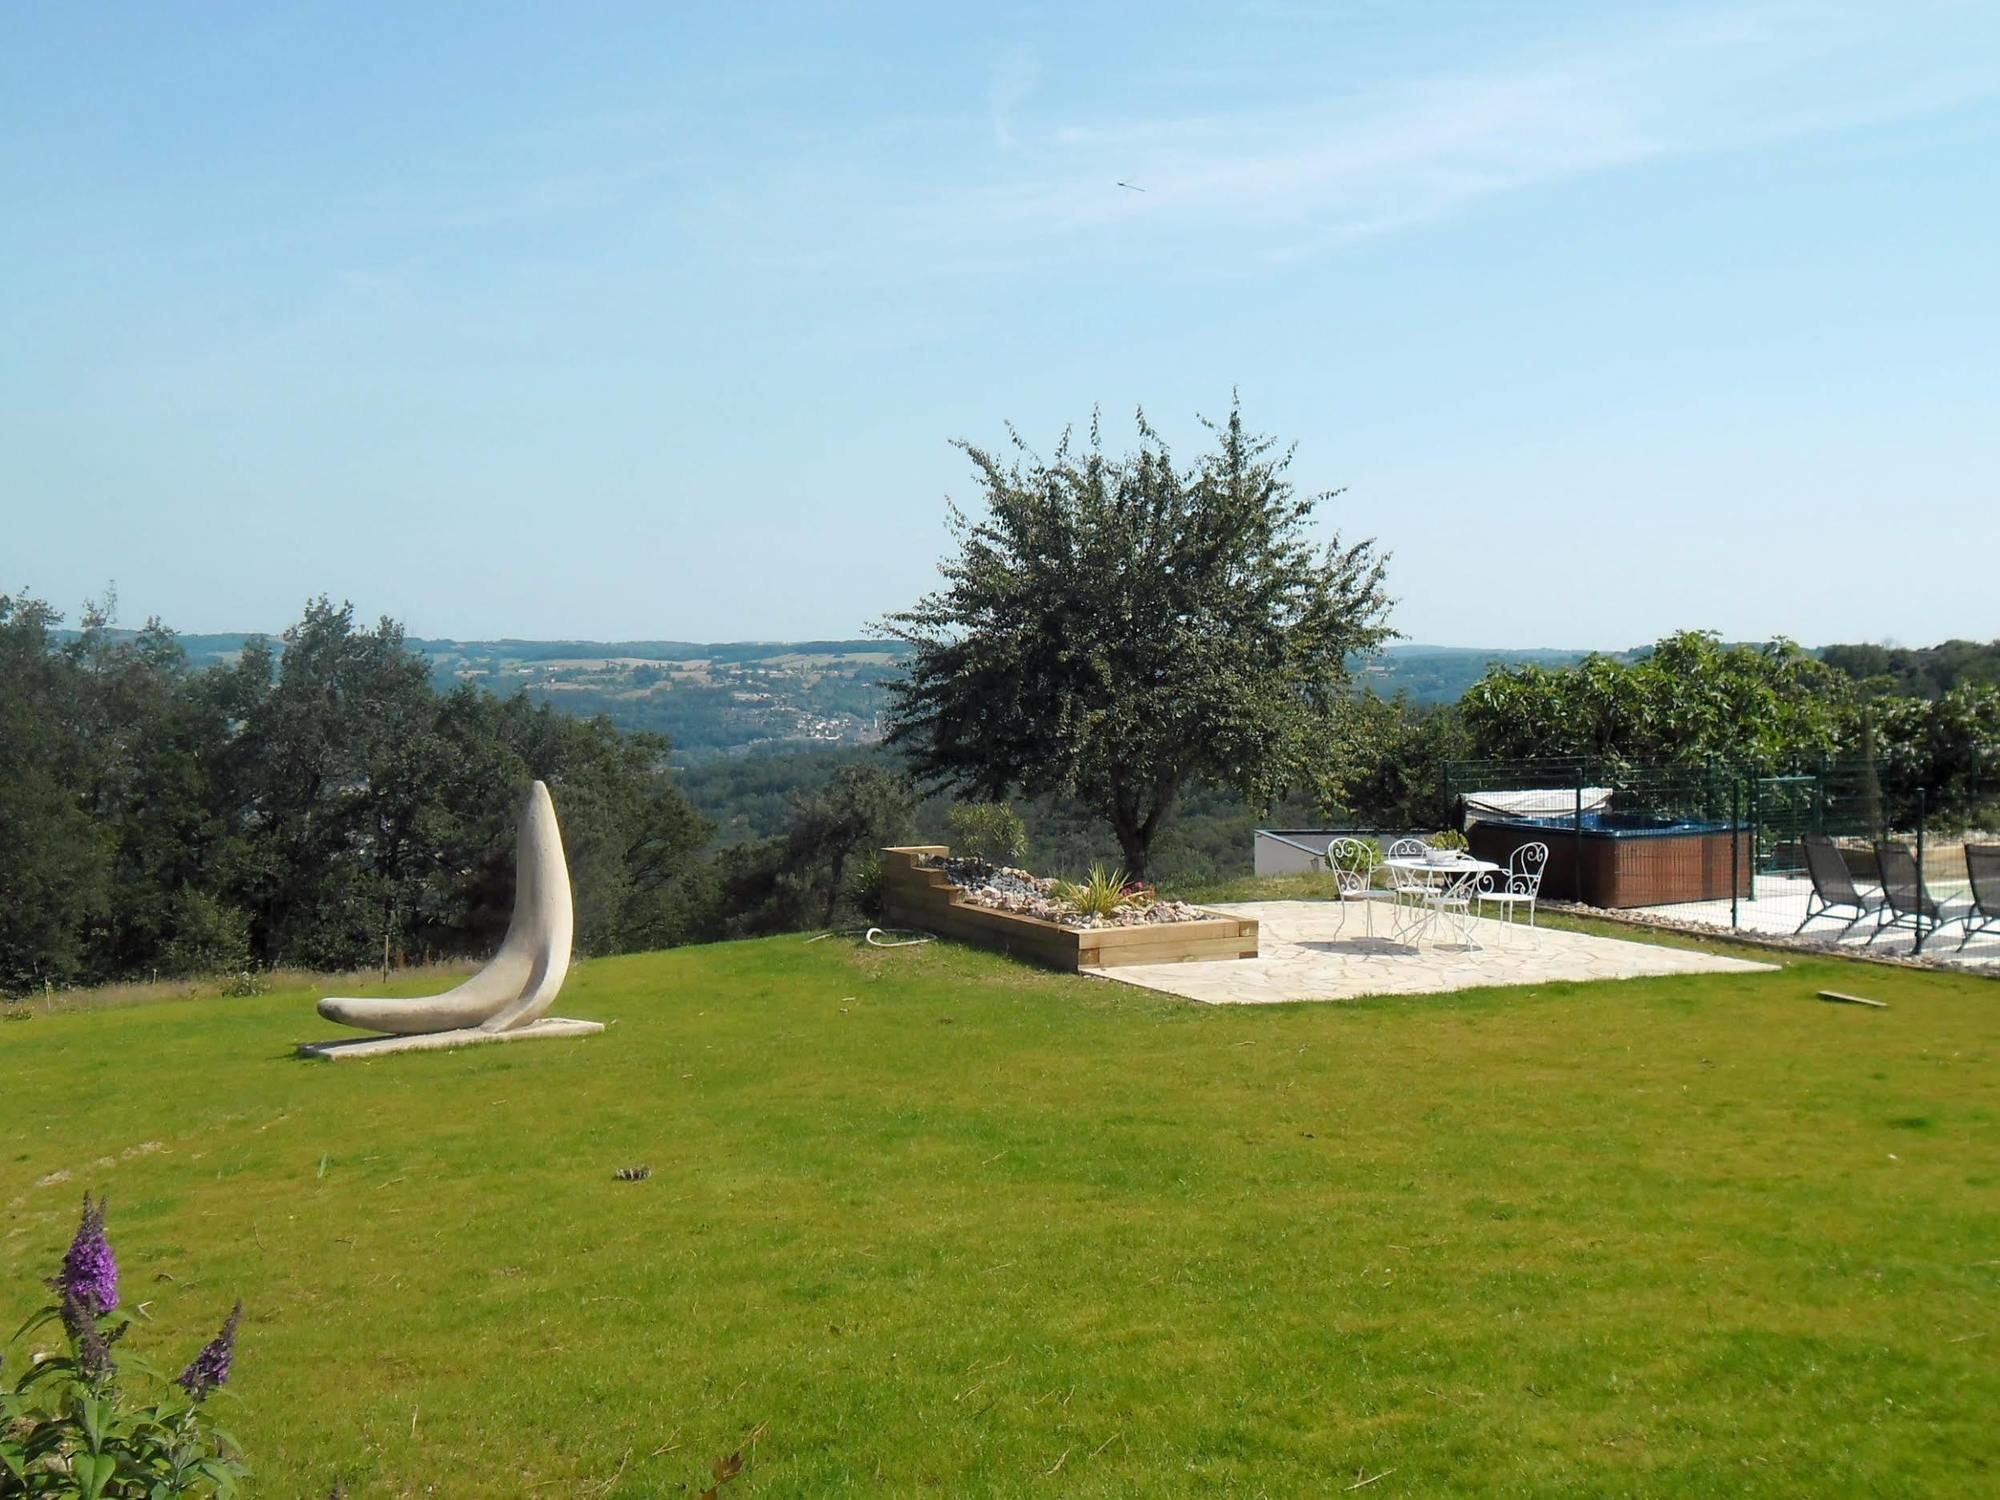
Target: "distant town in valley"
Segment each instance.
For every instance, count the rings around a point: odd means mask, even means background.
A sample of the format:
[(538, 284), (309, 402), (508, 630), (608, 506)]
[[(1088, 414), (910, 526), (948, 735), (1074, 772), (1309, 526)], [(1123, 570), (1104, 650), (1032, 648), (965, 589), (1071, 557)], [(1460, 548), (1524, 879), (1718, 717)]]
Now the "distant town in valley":
[[(907, 651), (899, 642), (870, 639), (753, 642), (457, 640), (412, 637), (407, 644), (426, 658), (440, 691), (466, 682), (505, 697), (518, 690), (580, 717), (605, 715), (621, 729), (662, 733), (671, 739), (675, 764), (691, 765), (721, 757), (770, 751), (873, 744), (880, 739), (886, 687)], [(1385, 697), (1403, 693), (1420, 704), (1455, 702), (1492, 664), (1561, 666), (1583, 658), (1582, 650), (1509, 650), (1400, 644), (1359, 668), (1357, 680)], [(234, 659), (252, 632), (180, 635), (191, 666), (198, 668)]]

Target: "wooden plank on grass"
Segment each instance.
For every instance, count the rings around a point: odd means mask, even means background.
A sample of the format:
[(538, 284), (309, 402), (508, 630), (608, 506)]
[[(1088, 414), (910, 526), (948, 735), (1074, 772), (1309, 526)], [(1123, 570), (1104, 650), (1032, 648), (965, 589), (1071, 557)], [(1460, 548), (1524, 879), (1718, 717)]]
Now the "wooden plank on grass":
[[(1080, 946), (1086, 952), (1094, 949), (1100, 956), (1094, 961), (1099, 965), (1173, 962), (1192, 959), (1235, 958), (1247, 948), (1254, 954), (1257, 943), (1232, 931), (1220, 932), (1212, 930), (1208, 933), (1180, 931), (1165, 933), (1155, 942), (1140, 944), (1114, 944), (1095, 941), (1101, 934), (1085, 933)], [(1196, 924), (1171, 924), (1176, 927)]]
[(1104, 947), (1132, 946), (1139, 947), (1156, 945), (1166, 940), (1169, 935), (1178, 934), (1197, 940), (1222, 936), (1241, 937), (1255, 932), (1255, 922), (1231, 916), (1209, 916), (1195, 921), (1167, 923), (1141, 923), (1128, 926), (1084, 929)]
[(1845, 1003), (1874, 1008), (1888, 1008), (1886, 1002), (1834, 991), (1819, 991), (1818, 998), (1825, 1001)]
[(1085, 967), (1107, 968), (1111, 967), (1233, 960), (1258, 957), (1257, 949), (1243, 947), (1240, 938), (1151, 950), (1116, 949), (1092, 950), (1086, 946), (1079, 951), (1078, 962)]

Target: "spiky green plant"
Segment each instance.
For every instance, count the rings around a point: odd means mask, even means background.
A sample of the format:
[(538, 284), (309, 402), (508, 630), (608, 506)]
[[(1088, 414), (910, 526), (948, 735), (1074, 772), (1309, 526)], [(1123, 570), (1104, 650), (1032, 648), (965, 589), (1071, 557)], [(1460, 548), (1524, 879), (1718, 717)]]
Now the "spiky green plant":
[(1107, 918), (1126, 907), (1141, 903), (1142, 898), (1126, 892), (1127, 878), (1122, 869), (1106, 873), (1105, 866), (1094, 864), (1083, 882), (1058, 881), (1053, 894), (1079, 919)]

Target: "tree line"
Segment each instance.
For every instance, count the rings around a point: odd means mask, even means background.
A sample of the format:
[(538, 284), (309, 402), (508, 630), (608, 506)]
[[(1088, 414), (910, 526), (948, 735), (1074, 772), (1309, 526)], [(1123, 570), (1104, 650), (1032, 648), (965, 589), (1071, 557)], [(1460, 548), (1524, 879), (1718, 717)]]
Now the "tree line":
[[(537, 777), (555, 790), (574, 885), (580, 950), (600, 954), (833, 924), (866, 908), (875, 848), (897, 841), (949, 842), (950, 796), (921, 793), (885, 749), (754, 757), (675, 774), (664, 739), (465, 685), (441, 691), (393, 621), (359, 627), (350, 608), (316, 600), (278, 640), (250, 639), (235, 660), (196, 670), (163, 625), (117, 633), (95, 606), (71, 634), (41, 600), (0, 597), (0, 990), (283, 966), (338, 969), (479, 954), (499, 938), (511, 907), (513, 820), (519, 789)], [(1933, 815), (1991, 819), (2000, 790), (2000, 690), (1973, 681), (1915, 698), (1884, 678), (1859, 680), (1784, 643), (1747, 648), (1684, 632), (1628, 659), (1594, 658), (1567, 668), (1496, 667), (1456, 707), (1355, 694), (1323, 748), (1339, 775), (1332, 798), (1297, 792), (1259, 804), (1229, 784), (1193, 775), (1154, 841), (1155, 875), (1185, 885), (1241, 873), (1254, 827), (1273, 821), (1402, 829), (1444, 826), (1448, 763), (1472, 757), (1582, 756), (1631, 764), (1728, 762), (1776, 772), (1850, 756), (1880, 764), (1886, 783), (1929, 787)], [(1014, 789), (1035, 868), (1071, 874), (1120, 854), (1114, 832), (1085, 797)]]
[(806, 838), (709, 856), (711, 829), (673, 782), (664, 739), (468, 686), (440, 692), (394, 621), (359, 627), (350, 606), (315, 600), (277, 642), (253, 637), (234, 661), (193, 671), (171, 631), (154, 621), (135, 634), (110, 629), (111, 605), (87, 607), (80, 632), (59, 635), (60, 614), (38, 598), (0, 596), (0, 993), (140, 977), (285, 967), (342, 969), (479, 953), (503, 933), (512, 903), (513, 820), (522, 788), (544, 779), (556, 798), (575, 894), (579, 949), (604, 954), (800, 924), (809, 907), (821, 909), (827, 846)]
[(1869, 669), (1882, 663), (1852, 647), (1832, 661), (1782, 640), (1756, 646), (1723, 644), (1713, 632), (1683, 631), (1628, 659), (1595, 655), (1556, 671), (1530, 665), (1492, 671), (1468, 692), (1457, 708), (1474, 756), (1505, 760), (1565, 757), (1593, 762), (1615, 772), (1619, 767), (1715, 767), (1762, 776), (1809, 773), (1828, 767), (1867, 767), (1899, 808), (1915, 809), (1942, 825), (1990, 824), (2000, 813), (2000, 687), (1967, 670), (1968, 655), (1940, 646), (1929, 659), (1953, 664), (1948, 684)]

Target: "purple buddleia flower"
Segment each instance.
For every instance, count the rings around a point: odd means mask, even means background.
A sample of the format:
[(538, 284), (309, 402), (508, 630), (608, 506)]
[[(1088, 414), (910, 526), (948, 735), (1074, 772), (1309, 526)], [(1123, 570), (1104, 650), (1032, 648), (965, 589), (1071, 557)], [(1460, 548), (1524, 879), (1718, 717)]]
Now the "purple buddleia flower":
[(94, 1385), (101, 1385), (111, 1377), (115, 1370), (108, 1341), (87, 1306), (75, 1293), (65, 1291), (62, 1309), (63, 1322), (71, 1337), (78, 1366), (87, 1381)]
[(204, 1347), (178, 1377), (178, 1382), (192, 1399), (200, 1401), (215, 1389), (227, 1383), (233, 1362), (234, 1346), (243, 1306), (239, 1299), (218, 1335)]
[(91, 1317), (102, 1317), (119, 1306), (119, 1279), (117, 1263), (105, 1232), (105, 1202), (101, 1198), (94, 1202), (86, 1192), (83, 1215), (57, 1278), (48, 1284), (68, 1302), (72, 1299)]

